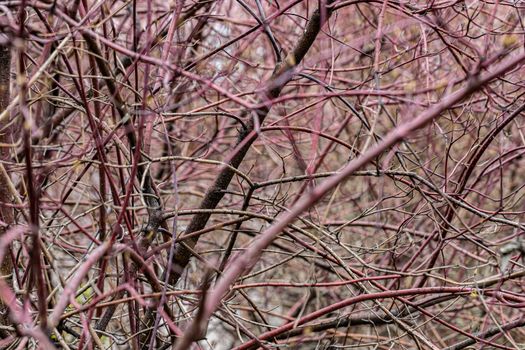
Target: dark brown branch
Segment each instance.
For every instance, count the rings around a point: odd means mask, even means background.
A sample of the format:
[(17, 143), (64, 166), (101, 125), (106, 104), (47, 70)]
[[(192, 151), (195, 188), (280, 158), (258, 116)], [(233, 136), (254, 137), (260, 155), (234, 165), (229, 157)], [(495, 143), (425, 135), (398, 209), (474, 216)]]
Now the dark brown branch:
[[(271, 100), (278, 97), (283, 87), (289, 82), (292, 77), (295, 66), (300, 63), (313, 44), (324, 23), (332, 13), (328, 10), (324, 13), (326, 17), (322, 18), (319, 8), (312, 15), (304, 32), (293, 51), (288, 54), (284, 61), (276, 66), (272, 75), (265, 84), (266, 89), (259, 97), (261, 101), (267, 103), (266, 106), (255, 111), (257, 122), (252, 117), (239, 133), (235, 147), (236, 152), (228, 162), (229, 166), (223, 168), (205, 195), (199, 207), (201, 209), (212, 209), (216, 208), (223, 196), (235, 173), (232, 168), (238, 168), (257, 136), (254, 132), (256, 126), (263, 123), (271, 108)], [(183, 245), (178, 245), (172, 263), (172, 268), (170, 284), (175, 285), (184, 271), (191, 257), (191, 252)], [(186, 235), (204, 228), (210, 217), (211, 213), (199, 213), (194, 216), (185, 231)], [(186, 243), (190, 248), (194, 248), (198, 241), (198, 236), (187, 240)], [(243, 115), (250, 115), (250, 111), (245, 110)]]
[[(11, 53), (9, 47), (0, 45), (0, 112), (4, 111), (9, 104), (10, 98), (10, 79)], [(14, 222), (14, 215), (13, 208), (2, 205), (0, 207), (0, 219), (2, 222), (0, 225), (0, 239)], [(6, 281), (7, 285), (12, 286), (13, 280), (12, 276), (13, 268), (13, 264), (10, 253), (4, 255), (4, 259), (0, 263), (0, 273), (3, 279)], [(5, 171), (0, 171), (0, 203), (12, 203), (12, 196), (9, 190), (8, 183), (9, 179), (4, 177), (10, 175)], [(7, 144), (12, 142), (11, 132), (12, 128), (4, 126), (10, 124), (9, 117), (4, 123), (0, 123), (0, 143)], [(8, 310), (5, 304), (0, 301), (0, 325), (5, 326), (10, 324), (8, 317)], [(0, 162), (10, 161), (9, 148), (5, 147), (0, 147)], [(5, 338), (6, 335), (3, 329), (0, 334)], [(4, 166), (2, 163), (0, 166)]]

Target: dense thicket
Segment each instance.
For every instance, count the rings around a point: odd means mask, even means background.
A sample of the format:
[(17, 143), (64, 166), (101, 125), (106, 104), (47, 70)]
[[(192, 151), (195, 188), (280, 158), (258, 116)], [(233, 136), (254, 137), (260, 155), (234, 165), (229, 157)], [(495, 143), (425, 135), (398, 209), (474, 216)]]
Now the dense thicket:
[(0, 0), (0, 347), (8, 349), (283, 349), (521, 349), (525, 343), (523, 239), (525, 200), (523, 100), (525, 6), (519, 1), (196, 0), (188, 1)]

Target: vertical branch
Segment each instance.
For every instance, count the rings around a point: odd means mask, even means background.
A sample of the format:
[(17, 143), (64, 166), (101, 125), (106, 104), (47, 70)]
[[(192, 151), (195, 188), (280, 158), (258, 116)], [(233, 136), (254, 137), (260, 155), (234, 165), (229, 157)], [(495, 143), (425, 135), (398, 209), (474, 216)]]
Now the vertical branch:
[(21, 42), (18, 47), (17, 76), (20, 112), (23, 118), (23, 124), (22, 133), (24, 149), (26, 170), (26, 184), (30, 215), (29, 219), (29, 223), (31, 239), (31, 244), (29, 256), (29, 270), (31, 274), (30, 284), (27, 290), (30, 291), (33, 283), (36, 285), (38, 300), (37, 302), (40, 325), (43, 331), (47, 332), (47, 287), (44, 276), (42, 249), (40, 237), (39, 212), (40, 203), (40, 180), (35, 174), (32, 163), (31, 134), (34, 122), (30, 112), (30, 108), (27, 100), (28, 90), (28, 84), (25, 61), (25, 54), (27, 44), (25, 40), (25, 24), (26, 16), (25, 1), (22, 1), (19, 10), (19, 28), (18, 37)]
[[(11, 180), (4, 177), (10, 175), (5, 171), (0, 171), (0, 240), (4, 235), (12, 224), (14, 224), (14, 215), (13, 208), (5, 205), (12, 203), (12, 196), (9, 190), (8, 183)], [(3, 112), (5, 108), (9, 105), (10, 93), (10, 80), (11, 52), (9, 46), (0, 45), (0, 112)], [(13, 280), (12, 276), (13, 270), (13, 264), (11, 254), (6, 253), (0, 264), (0, 274), (8, 286), (12, 286)], [(0, 143), (4, 145), (11, 143), (12, 139), (9, 117), (7, 120), (0, 122)], [(8, 307), (0, 300), (0, 325), (5, 326), (9, 325), (8, 312)], [(4, 168), (4, 162), (9, 161), (10, 157), (9, 147), (3, 146), (0, 149), (0, 166)], [(10, 246), (7, 250), (10, 251)]]

